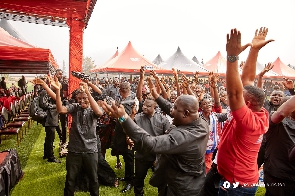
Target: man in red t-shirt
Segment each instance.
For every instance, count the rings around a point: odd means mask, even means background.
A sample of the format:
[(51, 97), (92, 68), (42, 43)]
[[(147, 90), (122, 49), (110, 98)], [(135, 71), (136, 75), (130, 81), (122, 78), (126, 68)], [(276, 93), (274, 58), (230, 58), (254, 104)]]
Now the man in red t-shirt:
[[(257, 56), (260, 49), (272, 40), (264, 41), (268, 30), (262, 27), (258, 33), (258, 29), (251, 43), (241, 46), (241, 33), (235, 29), (232, 29), (230, 35), (228, 33), (226, 46), (227, 54), (227, 66), (226, 75), (227, 93), (231, 114), (230, 121), (224, 128), (218, 149), (217, 162), (218, 171), (222, 178), (219, 189), (219, 195), (254, 195), (257, 189), (258, 173), (257, 158), (263, 135), (267, 130), (269, 125), (268, 120), (268, 112), (262, 107), (265, 99), (265, 93), (259, 88), (254, 86)], [(251, 46), (247, 60), (243, 69), (242, 76), (239, 75), (238, 55), (249, 46)]]

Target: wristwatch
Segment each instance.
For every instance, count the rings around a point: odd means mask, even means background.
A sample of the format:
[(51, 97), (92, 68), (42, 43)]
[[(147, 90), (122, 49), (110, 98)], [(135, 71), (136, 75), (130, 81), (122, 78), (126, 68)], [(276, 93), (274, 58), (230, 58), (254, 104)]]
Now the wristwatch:
[(118, 121), (121, 123), (125, 122), (128, 117), (128, 115), (124, 116), (126, 115), (124, 115), (120, 117), (119, 116)]
[(239, 56), (229, 55), (228, 54), (227, 59), (228, 61), (232, 63), (236, 61), (237, 60), (239, 60)]

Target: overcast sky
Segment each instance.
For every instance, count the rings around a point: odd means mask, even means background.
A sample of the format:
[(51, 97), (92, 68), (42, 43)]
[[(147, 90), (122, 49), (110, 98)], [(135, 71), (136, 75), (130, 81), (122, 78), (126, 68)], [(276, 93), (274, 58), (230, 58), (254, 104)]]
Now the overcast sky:
[[(200, 62), (203, 58), (204, 64), (208, 61), (220, 51), (223, 56), (226, 56), (225, 46), (226, 36), (232, 28), (236, 28), (242, 32), (242, 45), (252, 41), (256, 28), (265, 27), (269, 27), (269, 32), (266, 39), (275, 39), (275, 42), (270, 43), (259, 52), (258, 61), (263, 64), (275, 61), (277, 57), (280, 57), (284, 64), (288, 64), (295, 65), (295, 0), (282, 0), (278, 1), (268, 0), (249, 0), (245, 1), (227, 0), (205, 0), (201, 1), (193, 0), (150, 0), (146, 1), (140, 0), (98, 0), (96, 4), (88, 25), (84, 32), (84, 56), (92, 57), (96, 65), (100, 65), (109, 59), (115, 53), (117, 46), (121, 52), (130, 40), (138, 52), (151, 61), (155, 59), (159, 53), (164, 61), (174, 54), (179, 46), (183, 53), (190, 59), (195, 55)], [(58, 64), (62, 66), (63, 59), (68, 66), (69, 53), (69, 28), (48, 26), (21, 22), (9, 21), (14, 27), (29, 43), (38, 47), (49, 48), (57, 60)], [(249, 51), (247, 50), (240, 55), (240, 60), (245, 60)]]

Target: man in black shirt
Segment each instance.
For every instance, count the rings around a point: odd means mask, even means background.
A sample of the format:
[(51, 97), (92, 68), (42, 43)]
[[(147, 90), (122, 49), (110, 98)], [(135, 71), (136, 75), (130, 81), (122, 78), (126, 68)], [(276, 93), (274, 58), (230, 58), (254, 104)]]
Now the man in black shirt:
[[(163, 135), (168, 128), (170, 127), (170, 123), (168, 119), (163, 115), (159, 113), (156, 113), (155, 108), (156, 110), (157, 105), (155, 101), (152, 96), (148, 96), (145, 100), (142, 107), (142, 113), (136, 114), (134, 121), (135, 121), (138, 126), (142, 128), (148, 133), (153, 136)], [(143, 191), (144, 184), (144, 180), (146, 176), (148, 169), (153, 167), (154, 162), (156, 159), (156, 154), (152, 153), (145, 153), (138, 149), (135, 154), (135, 171), (134, 190), (135, 196), (144, 196), (144, 189)]]
[[(95, 196), (99, 196), (99, 186), (97, 174), (98, 156), (98, 144), (96, 132), (96, 128), (98, 119), (102, 114), (102, 111), (94, 99), (89, 92), (87, 83), (83, 83), (83, 90), (79, 91), (76, 97), (78, 103), (74, 103), (63, 106), (60, 95), (60, 91), (57, 91), (56, 97), (57, 103), (57, 109), (59, 113), (70, 113), (72, 116), (72, 125), (69, 138), (68, 151), (66, 159), (66, 168), (67, 172), (65, 186), (64, 191), (64, 195), (69, 195), (70, 196), (74, 195), (76, 178), (82, 167), (86, 173), (89, 179), (89, 189), (90, 195)], [(60, 83), (56, 81), (53, 85), (60, 90)]]
[(2, 79), (0, 83), (0, 88), (4, 89), (5, 91), (7, 88), (5, 80), (5, 77), (2, 77)]
[(57, 90), (53, 88), (53, 91), (45, 82), (45, 81), (41, 79), (37, 78), (33, 81), (36, 84), (41, 84), (44, 89), (39, 93), (40, 99), (39, 106), (43, 109), (47, 111), (47, 116), (43, 125), (45, 128), (46, 135), (45, 137), (44, 148), (44, 152), (43, 159), (48, 159), (48, 162), (60, 163), (60, 161), (55, 158), (53, 149), (53, 145), (55, 137), (55, 132), (56, 128), (58, 125), (58, 113), (56, 109), (56, 105), (55, 102), (56, 96), (54, 92), (52, 92)]

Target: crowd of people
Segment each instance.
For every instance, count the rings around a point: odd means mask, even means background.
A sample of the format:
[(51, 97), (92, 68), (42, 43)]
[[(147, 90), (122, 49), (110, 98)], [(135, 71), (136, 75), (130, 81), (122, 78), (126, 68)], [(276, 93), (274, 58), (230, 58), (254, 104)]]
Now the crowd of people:
[[(117, 187), (120, 180), (125, 182), (123, 193), (133, 190), (136, 196), (144, 196), (144, 185), (157, 187), (159, 196), (196, 195), (255, 195), (258, 187), (259, 169), (263, 164), (266, 195), (295, 195), (295, 102), (294, 82), (285, 77), (282, 83), (264, 79), (264, 74), (274, 67), (269, 63), (256, 76), (256, 64), (259, 51), (274, 40), (266, 40), (268, 28), (259, 28), (255, 33), (252, 42), (241, 46), (241, 32), (233, 28), (227, 36), (226, 45), (227, 59), (226, 79), (221, 79), (217, 73), (210, 72), (206, 77), (200, 77), (197, 71), (192, 79), (173, 69), (173, 77), (159, 76), (154, 70), (148, 71), (141, 67), (139, 77), (134, 77), (132, 81), (125, 77), (82, 80), (79, 88), (68, 96), (67, 83), (63, 81), (63, 73), (58, 69), (53, 77), (35, 79), (35, 96), (40, 96), (40, 106), (48, 112), (43, 124), (46, 133), (43, 158), (54, 163), (61, 163), (54, 155), (53, 146), (55, 131), (59, 134), (61, 146), (67, 149), (66, 158), (66, 178), (64, 195), (74, 195), (75, 190), (83, 189), (78, 181), (86, 178), (85, 190), (89, 191), (91, 195), (99, 195), (99, 184)], [(116, 168), (121, 169), (121, 155), (124, 162), (124, 177), (119, 178), (105, 158), (105, 153), (110, 147), (112, 155), (117, 157)], [(247, 60), (240, 65), (238, 64), (239, 56), (248, 46), (250, 48)], [(148, 184), (143, 184), (149, 169), (152, 169), (153, 174)], [(67, 138), (67, 114), (71, 115), (71, 124)], [(242, 75), (238, 73), (242, 67)], [(58, 128), (60, 120), (62, 128)]]

